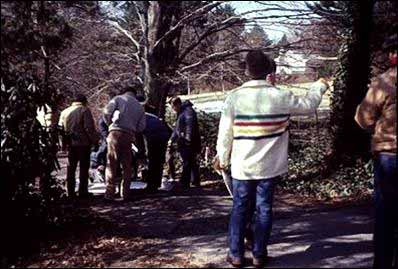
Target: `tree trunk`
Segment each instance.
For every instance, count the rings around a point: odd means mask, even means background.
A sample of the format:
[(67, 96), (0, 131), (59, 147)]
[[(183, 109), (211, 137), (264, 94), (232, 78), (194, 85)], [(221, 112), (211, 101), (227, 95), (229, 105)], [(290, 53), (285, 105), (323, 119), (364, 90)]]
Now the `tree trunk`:
[(346, 2), (346, 11), (350, 19), (351, 28), (346, 36), (346, 40), (340, 50), (339, 65), (332, 95), (331, 110), (331, 131), (333, 138), (333, 145), (330, 163), (333, 167), (345, 161), (354, 160), (359, 156), (365, 157), (369, 155), (369, 150), (370, 138), (368, 134), (359, 128), (354, 119), (357, 106), (366, 95), (370, 72), (370, 29), (372, 25), (372, 16), (373, 2), (368, 0), (360, 1)]
[(157, 115), (163, 118), (165, 111), (165, 105), (167, 96), (172, 83), (168, 80), (169, 74), (175, 72), (175, 64), (173, 64), (178, 56), (179, 42), (179, 38), (181, 34), (181, 30), (177, 31), (159, 44), (156, 45), (157, 41), (167, 32), (169, 31), (174, 24), (180, 17), (182, 5), (180, 1), (150, 1), (147, 7), (147, 43), (144, 49), (143, 57), (144, 77), (144, 90), (148, 97), (148, 103), (156, 108)]

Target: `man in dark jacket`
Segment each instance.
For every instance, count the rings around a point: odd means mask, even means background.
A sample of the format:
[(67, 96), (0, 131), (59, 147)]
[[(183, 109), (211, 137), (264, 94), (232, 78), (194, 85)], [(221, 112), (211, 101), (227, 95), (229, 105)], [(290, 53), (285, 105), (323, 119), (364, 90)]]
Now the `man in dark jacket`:
[(107, 148), (107, 144), (106, 140), (108, 133), (108, 126), (105, 121), (103, 115), (101, 115), (98, 121), (98, 127), (100, 135), (100, 144), (98, 150), (91, 153), (91, 168), (97, 169), (103, 179), (102, 182), (104, 179), (105, 170), (106, 164)]
[(191, 180), (194, 186), (200, 186), (200, 182), (199, 167), (196, 159), (198, 154), (200, 153), (201, 145), (198, 122), (196, 113), (191, 102), (187, 100), (182, 103), (180, 98), (177, 97), (172, 99), (171, 104), (173, 109), (177, 114), (177, 120), (170, 142), (172, 143), (177, 142), (177, 146), (183, 162), (183, 170), (180, 182), (183, 188), (189, 188)]
[(157, 192), (158, 188), (160, 188), (163, 174), (163, 169), (167, 147), (168, 141), (171, 135), (171, 131), (166, 124), (158, 117), (154, 114), (154, 110), (150, 105), (145, 105), (146, 117), (146, 127), (143, 134), (145, 141), (145, 146), (148, 159), (147, 191), (152, 192)]

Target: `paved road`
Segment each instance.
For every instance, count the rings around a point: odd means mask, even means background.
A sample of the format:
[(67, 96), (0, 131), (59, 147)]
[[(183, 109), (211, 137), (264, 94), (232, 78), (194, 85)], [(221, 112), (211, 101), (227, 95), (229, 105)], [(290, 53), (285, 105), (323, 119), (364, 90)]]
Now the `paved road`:
[[(340, 268), (346, 267), (351, 268), (370, 267), (372, 262), (371, 243), (371, 221), (368, 208), (348, 208), (331, 211), (314, 212), (288, 216), (281, 218), (276, 217), (273, 230), (271, 243), (269, 247), (269, 253), (272, 258), (267, 267), (323, 268), (327, 267)], [(218, 267), (225, 267), (229, 265), (224, 262), (227, 238), (225, 232), (213, 235), (192, 236), (178, 240), (178, 245), (192, 253), (193, 264)], [(246, 253), (246, 257), (250, 257), (250, 253)]]
[[(312, 207), (303, 208), (298, 205), (286, 204), (283, 197), (278, 197), (276, 203), (275, 218), (271, 242), (269, 248), (271, 259), (267, 267), (293, 267), (297, 268), (304, 267), (362, 268), (371, 267), (372, 259), (372, 245), (371, 241), (372, 220), (369, 206), (361, 206), (333, 209)], [(185, 261), (184, 266), (193, 267), (228, 267), (225, 258), (227, 250), (227, 233), (229, 214), (231, 202), (226, 196), (222, 197), (208, 193), (196, 195), (187, 193), (186, 195), (167, 196), (148, 199), (156, 203), (160, 202), (168, 207), (166, 212), (160, 209), (159, 213), (146, 211), (145, 216), (146, 220), (153, 219), (150, 223), (146, 222), (136, 233), (140, 233), (145, 237), (161, 239), (155, 248), (158, 253), (157, 259), (178, 258), (179, 262), (174, 264), (169, 262), (157, 264), (161, 267), (180, 266), (181, 260)], [(141, 266), (145, 264), (147, 258), (143, 256), (134, 260), (114, 260), (110, 266)], [(139, 218), (133, 217), (136, 222), (143, 223)], [(131, 210), (125, 208), (126, 214)], [(246, 253), (246, 257), (250, 257), (250, 253)]]
[[(116, 267), (140, 267), (145, 266), (168, 267), (228, 267), (225, 258), (227, 250), (227, 235), (229, 215), (232, 202), (223, 186), (215, 187), (210, 185), (201, 189), (192, 189), (188, 191), (179, 191), (157, 195), (137, 195), (133, 201), (114, 205), (104, 204), (100, 195), (88, 206), (102, 218), (109, 220), (113, 226), (100, 236), (107, 242), (114, 240), (131, 242), (121, 250), (110, 249), (105, 260), (107, 266)], [(372, 228), (371, 207), (367, 205), (332, 208), (316, 205), (304, 205), (290, 196), (276, 196), (272, 237), (269, 247), (270, 261), (267, 267), (307, 267), (360, 268), (371, 267), (372, 259)], [(86, 243), (97, 245), (98, 235), (93, 235)], [(120, 247), (120, 243), (115, 243), (115, 247)]]

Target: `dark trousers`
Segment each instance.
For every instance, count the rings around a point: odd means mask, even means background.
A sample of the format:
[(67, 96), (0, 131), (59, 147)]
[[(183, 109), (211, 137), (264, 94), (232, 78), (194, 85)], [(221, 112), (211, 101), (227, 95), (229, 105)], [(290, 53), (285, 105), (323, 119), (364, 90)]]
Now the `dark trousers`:
[(272, 225), (272, 215), (274, 184), (274, 178), (270, 179), (258, 180), (239, 180), (233, 179), (233, 206), (230, 219), (229, 230), (229, 247), (230, 255), (239, 258), (243, 258), (245, 250), (244, 244), (245, 232), (247, 225), (253, 216), (253, 211), (252, 206), (254, 203), (256, 212), (253, 227), (253, 245), (252, 249), (254, 258), (264, 258), (265, 253), (271, 233)]
[(102, 165), (106, 166), (107, 152), (107, 144), (106, 140), (102, 140), (98, 149), (97, 154), (97, 163), (98, 165)]
[(184, 187), (189, 187), (191, 182), (194, 184), (200, 184), (200, 180), (199, 167), (196, 159), (197, 153), (190, 147), (179, 147), (179, 152), (181, 156), (183, 165), (183, 169), (181, 177), (181, 182)]
[(175, 166), (174, 161), (175, 163), (175, 150), (171, 145), (166, 152), (166, 163), (167, 161), (168, 174), (169, 178), (171, 178), (175, 179), (176, 177)]
[(161, 185), (162, 178), (163, 174), (163, 167), (165, 162), (165, 158), (167, 147), (167, 141), (148, 141), (148, 188), (154, 189), (158, 189)]
[(94, 152), (91, 153), (91, 158), (90, 156), (91, 162), (91, 168), (96, 168), (101, 165), (106, 166), (107, 150), (107, 145), (106, 140), (102, 140), (99, 146), (98, 151)]
[(397, 157), (396, 155), (380, 153), (374, 160), (374, 192), (375, 214), (374, 241), (374, 268), (383, 268), (387, 269), (392, 267), (394, 252), (397, 252), (397, 239), (396, 235), (397, 231), (398, 211), (398, 180)]
[(79, 188), (79, 196), (88, 196), (88, 184), (90, 161), (90, 146), (70, 146), (68, 153), (67, 178), (66, 186), (69, 197), (75, 197), (75, 188), (76, 182), (75, 175), (78, 163), (80, 165), (80, 169), (79, 180), (80, 181)]

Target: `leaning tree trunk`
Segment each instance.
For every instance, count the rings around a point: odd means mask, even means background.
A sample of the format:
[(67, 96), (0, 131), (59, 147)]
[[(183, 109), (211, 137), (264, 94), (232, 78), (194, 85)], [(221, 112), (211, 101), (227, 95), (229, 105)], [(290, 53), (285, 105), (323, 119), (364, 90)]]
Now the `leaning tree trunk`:
[(171, 69), (176, 66), (174, 63), (178, 57), (179, 41), (181, 33), (181, 28), (157, 44), (158, 40), (167, 33), (179, 18), (182, 13), (182, 6), (180, 1), (149, 1), (147, 7), (147, 34), (146, 45), (143, 52), (144, 90), (148, 97), (148, 103), (157, 109), (156, 113), (161, 117), (164, 117), (166, 99), (172, 84), (168, 77), (176, 70)]
[(368, 134), (359, 128), (354, 119), (357, 105), (361, 102), (367, 91), (367, 85), (369, 81), (370, 69), (370, 29), (372, 25), (372, 16), (373, 2), (368, 0), (360, 1), (346, 2), (346, 13), (349, 18), (349, 24), (350, 28), (345, 35), (346, 40), (340, 49), (339, 64), (334, 85), (334, 90), (332, 94), (331, 111), (331, 123), (330, 127), (333, 139), (331, 159), (329, 161), (329, 166), (335, 167), (345, 161), (354, 160), (359, 156), (365, 157), (369, 155), (369, 145), (370, 139)]

